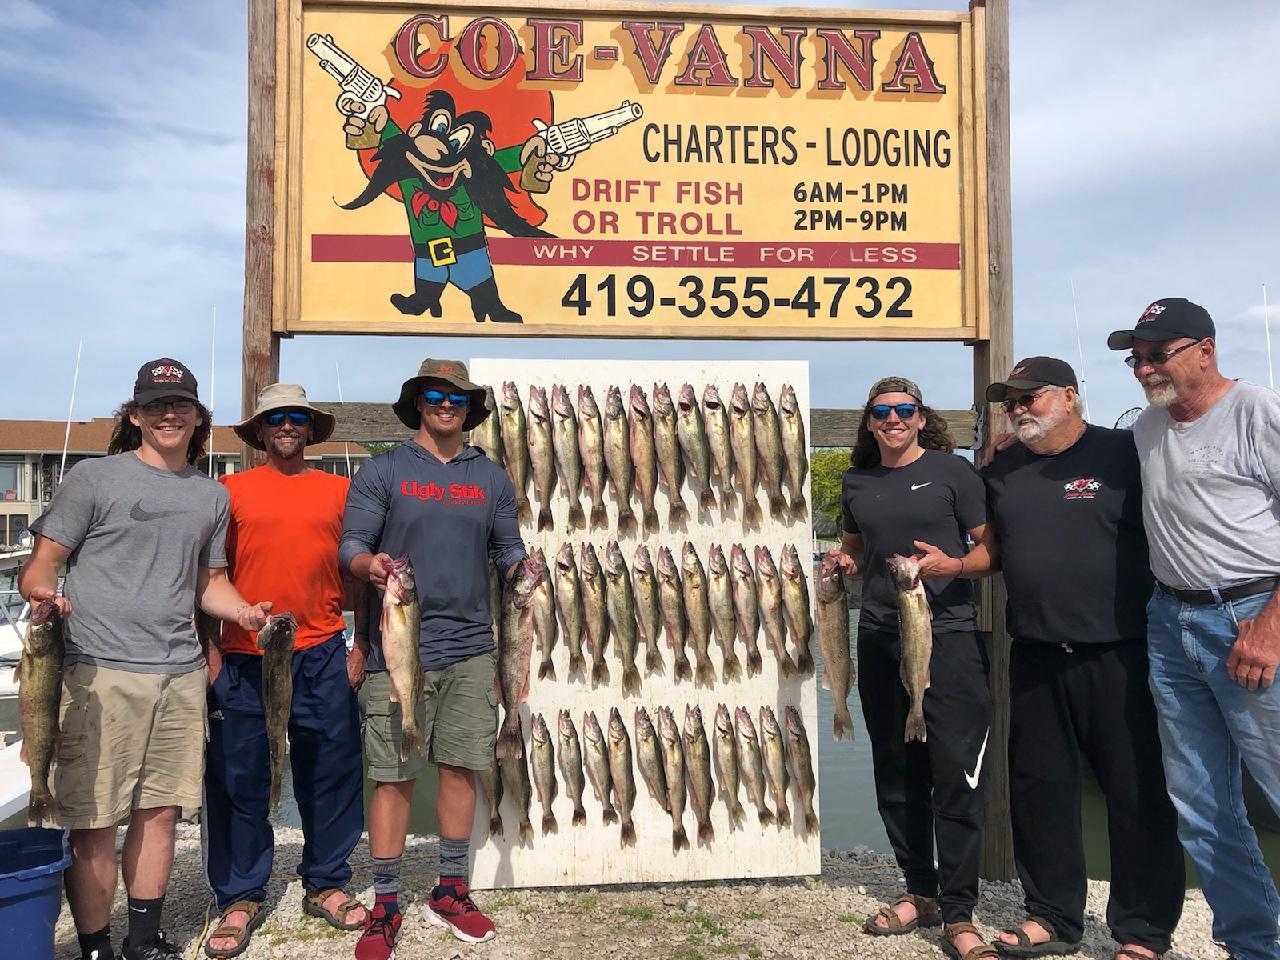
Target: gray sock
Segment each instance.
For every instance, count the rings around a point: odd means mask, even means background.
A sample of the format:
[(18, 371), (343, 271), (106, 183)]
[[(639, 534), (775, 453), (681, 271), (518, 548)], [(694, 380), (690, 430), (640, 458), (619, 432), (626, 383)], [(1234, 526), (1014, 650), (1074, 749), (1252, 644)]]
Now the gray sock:
[(439, 845), (439, 866), (440, 880), (442, 884), (466, 884), (467, 874), (470, 838), (452, 839), (441, 837)]
[(372, 868), (375, 897), (386, 897), (397, 898), (401, 867), (401, 856), (391, 858), (372, 858)]

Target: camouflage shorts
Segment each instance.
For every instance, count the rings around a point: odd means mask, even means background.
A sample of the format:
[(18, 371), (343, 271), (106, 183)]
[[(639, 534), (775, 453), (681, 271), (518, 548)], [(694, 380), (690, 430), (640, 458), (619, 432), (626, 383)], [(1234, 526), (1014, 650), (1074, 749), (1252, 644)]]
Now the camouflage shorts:
[(426, 751), (401, 762), (399, 750), (402, 737), (402, 704), (389, 702), (390, 676), (386, 671), (370, 672), (357, 693), (364, 721), (363, 747), (369, 778), (377, 782), (399, 782), (416, 779), (428, 762), (476, 770), (488, 770), (494, 755), (497, 725), (496, 652), (482, 653), (439, 670), (426, 671), (422, 694), (416, 706), (416, 717), (426, 743)]

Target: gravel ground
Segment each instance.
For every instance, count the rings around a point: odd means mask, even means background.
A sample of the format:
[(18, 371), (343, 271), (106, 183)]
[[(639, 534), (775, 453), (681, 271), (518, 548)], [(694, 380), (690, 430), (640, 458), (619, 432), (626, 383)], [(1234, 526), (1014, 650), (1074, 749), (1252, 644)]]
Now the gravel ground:
[[(860, 932), (866, 917), (902, 891), (902, 878), (895, 865), (868, 849), (824, 851), (822, 877), (765, 881), (726, 881), (657, 887), (626, 885), (578, 890), (485, 891), (477, 894), (478, 903), (496, 920), (498, 939), (479, 948), (463, 944), (420, 918), (421, 905), (435, 880), (437, 845), (432, 838), (411, 838), (403, 863), (401, 900), (407, 916), (397, 953), (402, 960), (483, 957), (487, 960), (599, 957), (641, 960), (712, 960), (716, 958), (814, 958), (942, 958), (937, 930), (890, 938), (873, 938)], [(276, 873), (268, 889), (268, 916), (245, 955), (246, 960), (350, 958), (357, 934), (339, 932), (301, 913), (302, 888), (292, 872), (301, 854), (301, 831), (277, 830)], [(198, 828), (182, 825), (165, 914), (165, 928), (188, 957), (196, 957), (211, 902), (201, 869)], [(1225, 954), (1210, 941), (1210, 912), (1199, 890), (1191, 890), (1168, 960), (1220, 960)], [(1021, 890), (1017, 883), (983, 883), (974, 922), (987, 934), (1022, 919)], [(1116, 948), (1103, 923), (1109, 884), (1090, 881), (1085, 936), (1076, 958), (1110, 960)], [(70, 914), (64, 906), (57, 928), (56, 960), (77, 960), (78, 952)], [(363, 839), (354, 856), (357, 895), (367, 902), (372, 900), (368, 847)], [(123, 889), (118, 893), (112, 923), (117, 945), (126, 925)]]

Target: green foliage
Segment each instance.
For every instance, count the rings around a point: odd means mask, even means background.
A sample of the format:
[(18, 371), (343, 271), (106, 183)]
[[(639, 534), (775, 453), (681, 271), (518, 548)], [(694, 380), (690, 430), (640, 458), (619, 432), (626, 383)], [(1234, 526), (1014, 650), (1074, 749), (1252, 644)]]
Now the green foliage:
[(640, 906), (620, 907), (617, 912), (621, 915), (633, 919), (647, 921), (652, 919), (654, 915), (652, 908)]
[(814, 512), (823, 514), (838, 524), (840, 523), (841, 506), (840, 501), (843, 477), (850, 464), (849, 457), (851, 451), (847, 448), (825, 448), (812, 451), (810, 456), (811, 486)]
[(371, 455), (377, 455), (388, 451), (400, 445), (399, 442), (366, 442), (358, 444), (362, 447)]

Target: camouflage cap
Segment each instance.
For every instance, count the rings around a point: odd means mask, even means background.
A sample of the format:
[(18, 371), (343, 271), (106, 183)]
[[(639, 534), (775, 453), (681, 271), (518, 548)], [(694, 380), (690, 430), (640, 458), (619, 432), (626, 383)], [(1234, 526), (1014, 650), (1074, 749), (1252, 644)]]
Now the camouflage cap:
[(467, 431), (472, 430), (487, 418), (491, 412), (487, 406), (485, 388), (470, 381), (466, 364), (462, 361), (427, 358), (421, 363), (417, 375), (405, 381), (402, 385), (399, 398), (392, 406), (399, 420), (415, 432), (420, 427), (420, 415), (416, 406), (416, 396), (420, 391), (424, 382), (429, 379), (443, 380), (469, 395), (470, 403), (462, 428)]
[(867, 402), (870, 403), (876, 396), (886, 393), (899, 392), (909, 394), (919, 403), (923, 403), (921, 390), (916, 383), (906, 378), (897, 376), (890, 376), (878, 380), (870, 389)]

